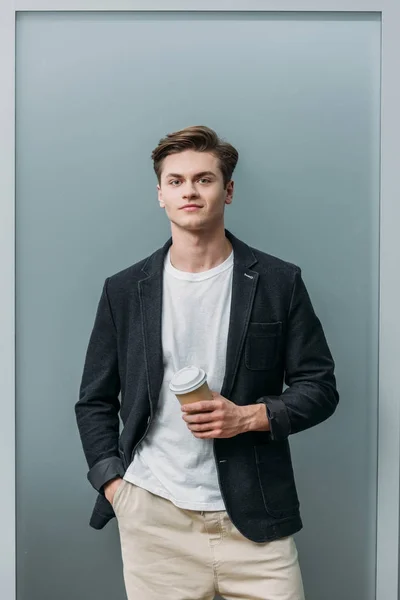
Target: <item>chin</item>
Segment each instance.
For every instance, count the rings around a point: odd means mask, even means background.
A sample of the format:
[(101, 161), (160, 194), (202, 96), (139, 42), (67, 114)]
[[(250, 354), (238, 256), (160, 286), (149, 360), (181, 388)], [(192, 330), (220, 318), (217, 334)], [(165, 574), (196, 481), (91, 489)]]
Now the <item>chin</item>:
[(188, 220), (176, 221), (171, 221), (172, 224), (181, 229), (189, 231), (199, 231), (204, 229), (207, 228), (207, 222), (203, 220), (195, 219), (186, 219)]

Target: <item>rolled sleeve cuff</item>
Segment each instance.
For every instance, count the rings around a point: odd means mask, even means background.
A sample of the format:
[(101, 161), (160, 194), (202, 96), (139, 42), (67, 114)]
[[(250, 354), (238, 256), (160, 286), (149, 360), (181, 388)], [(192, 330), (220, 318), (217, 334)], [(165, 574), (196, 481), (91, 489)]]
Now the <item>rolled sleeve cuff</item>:
[(125, 472), (121, 458), (116, 456), (112, 456), (99, 461), (88, 471), (87, 477), (92, 486), (100, 493), (104, 495), (103, 485), (118, 476), (123, 477)]
[(269, 397), (268, 396), (259, 398), (256, 402), (258, 404), (265, 403), (270, 426), (271, 439), (277, 441), (282, 441), (288, 438), (291, 432), (291, 425), (286, 406), (280, 397)]

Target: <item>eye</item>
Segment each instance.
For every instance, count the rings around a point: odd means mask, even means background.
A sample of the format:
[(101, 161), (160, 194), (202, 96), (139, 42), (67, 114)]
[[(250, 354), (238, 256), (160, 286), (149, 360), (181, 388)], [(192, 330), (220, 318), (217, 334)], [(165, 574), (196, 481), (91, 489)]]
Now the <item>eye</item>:
[(208, 178), (200, 178), (199, 181), (208, 182), (209, 184), (210, 180), (209, 178)]
[(173, 185), (175, 184), (173, 183), (179, 183), (179, 180), (172, 180), (168, 183), (174, 187), (177, 187)]

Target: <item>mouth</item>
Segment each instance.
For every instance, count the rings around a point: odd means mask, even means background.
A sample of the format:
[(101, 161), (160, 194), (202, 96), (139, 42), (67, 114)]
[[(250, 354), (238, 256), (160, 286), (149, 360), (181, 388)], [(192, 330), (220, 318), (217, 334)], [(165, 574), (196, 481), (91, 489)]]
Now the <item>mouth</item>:
[(184, 211), (190, 212), (195, 211), (200, 209), (201, 207), (200, 205), (192, 204), (188, 204), (182, 207), (181, 206), (181, 210), (186, 210)]

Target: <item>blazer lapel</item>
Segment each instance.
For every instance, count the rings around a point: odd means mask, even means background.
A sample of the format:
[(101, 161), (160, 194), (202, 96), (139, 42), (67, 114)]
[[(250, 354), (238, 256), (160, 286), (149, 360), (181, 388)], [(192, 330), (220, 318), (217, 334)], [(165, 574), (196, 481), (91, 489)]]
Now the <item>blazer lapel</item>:
[(163, 379), (164, 373), (162, 342), (162, 302), (163, 280), (163, 271), (164, 259), (172, 240), (170, 239), (164, 246), (149, 257), (142, 269), (148, 276), (138, 282), (138, 288), (140, 304), (145, 360), (147, 375), (148, 389), (153, 415), (157, 407), (159, 395)]
[(231, 307), (227, 342), (226, 369), (221, 394), (229, 399), (234, 383), (245, 338), (247, 331), (259, 276), (257, 272), (249, 268), (257, 262), (254, 254), (248, 246), (236, 238), (226, 230), (226, 235), (233, 245), (234, 257)]

